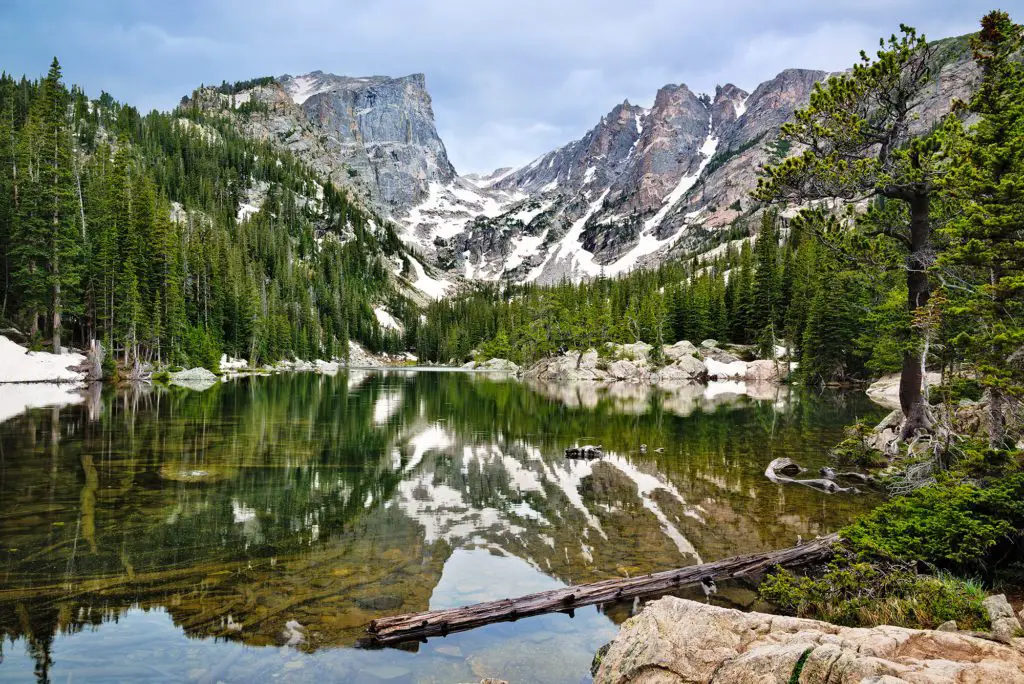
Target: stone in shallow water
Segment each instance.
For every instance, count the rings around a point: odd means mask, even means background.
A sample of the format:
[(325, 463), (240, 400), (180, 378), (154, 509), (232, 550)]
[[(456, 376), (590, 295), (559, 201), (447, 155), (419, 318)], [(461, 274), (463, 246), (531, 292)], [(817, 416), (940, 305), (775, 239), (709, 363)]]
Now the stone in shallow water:
[(375, 596), (357, 598), (355, 602), (361, 608), (368, 610), (392, 610), (402, 606), (402, 598), (392, 595), (380, 595)]

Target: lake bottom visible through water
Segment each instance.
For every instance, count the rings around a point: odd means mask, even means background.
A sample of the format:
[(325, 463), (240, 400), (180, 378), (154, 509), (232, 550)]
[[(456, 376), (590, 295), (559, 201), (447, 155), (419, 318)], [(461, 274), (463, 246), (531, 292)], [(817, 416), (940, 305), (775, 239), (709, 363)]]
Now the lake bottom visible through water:
[[(365, 626), (376, 617), (470, 604), (614, 577), (626, 577), (785, 546), (834, 531), (879, 501), (874, 495), (828, 495), (806, 488), (771, 484), (762, 476), (767, 462), (784, 455), (817, 470), (847, 423), (882, 415), (860, 393), (817, 394), (731, 383), (666, 390), (646, 386), (536, 385), (472, 373), (354, 372), (331, 376), (303, 374), (231, 379), (200, 393), (182, 388), (103, 390), (62, 408), (38, 409), (0, 423), (0, 682), (245, 681), (467, 682), (493, 677), (515, 682), (587, 682), (592, 655), (641, 604), (631, 601), (508, 622), (394, 648), (364, 648)], [(747, 610), (761, 605), (750, 586), (724, 584), (715, 602)], [(602, 443), (606, 455), (594, 461), (565, 460), (565, 446)]]

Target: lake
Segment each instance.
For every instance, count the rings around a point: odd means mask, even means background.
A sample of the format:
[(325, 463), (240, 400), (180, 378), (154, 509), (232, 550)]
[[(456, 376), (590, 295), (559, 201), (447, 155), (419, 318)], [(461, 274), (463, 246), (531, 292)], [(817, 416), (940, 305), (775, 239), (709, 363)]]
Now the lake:
[[(879, 500), (871, 495), (827, 495), (805, 487), (772, 485), (762, 474), (769, 461), (785, 455), (816, 471), (847, 423), (884, 415), (860, 393), (816, 393), (724, 383), (668, 390), (642, 386), (534, 385), (483, 374), (394, 371), (238, 377), (201, 392), (181, 388), (92, 391), (79, 405), (29, 411), (0, 425), (0, 681), (237, 681), (468, 682), (491, 676), (517, 682), (587, 682), (592, 655), (640, 605), (630, 601), (504, 623), (398, 648), (361, 648), (366, 624), (375, 617), (473, 603), (572, 584), (640, 574), (785, 546), (834, 531)], [(755, 591), (739, 583), (721, 587), (716, 603), (747, 609), (759, 606)], [(606, 456), (591, 462), (565, 460), (563, 449), (578, 443), (603, 444)]]

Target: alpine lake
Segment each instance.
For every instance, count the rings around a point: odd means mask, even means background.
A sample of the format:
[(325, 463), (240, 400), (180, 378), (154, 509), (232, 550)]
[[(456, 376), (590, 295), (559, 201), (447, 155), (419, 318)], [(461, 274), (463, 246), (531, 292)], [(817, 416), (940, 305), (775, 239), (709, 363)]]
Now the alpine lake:
[[(91, 389), (80, 404), (29, 411), (0, 424), (0, 682), (238, 681), (475, 682), (490, 676), (515, 682), (588, 682), (592, 656), (641, 605), (633, 600), (506, 622), (393, 648), (367, 648), (366, 625), (376, 617), (463, 605), (609, 578), (631, 576), (777, 548), (834, 531), (880, 500), (872, 493), (828, 495), (806, 487), (771, 484), (763, 474), (772, 458), (787, 456), (813, 471), (824, 465), (845, 424), (885, 415), (860, 392), (809, 393), (792, 387), (749, 388), (738, 382), (665, 388), (640, 385), (537, 385), (489, 374), (403, 370), (352, 371), (332, 375), (239, 376), (202, 391), (180, 388)], [(746, 609), (762, 607), (751, 586), (721, 583), (714, 603)], [(603, 444), (604, 456), (591, 462), (564, 458), (567, 445)], [(679, 594), (705, 601), (700, 588)]]

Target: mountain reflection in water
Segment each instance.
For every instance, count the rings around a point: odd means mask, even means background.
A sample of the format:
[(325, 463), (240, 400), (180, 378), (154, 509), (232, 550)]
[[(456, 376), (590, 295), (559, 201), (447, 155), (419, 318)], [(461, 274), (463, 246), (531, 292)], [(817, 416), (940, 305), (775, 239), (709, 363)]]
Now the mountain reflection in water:
[[(498, 625), (398, 650), (352, 649), (374, 617), (489, 600), (558, 586), (644, 573), (784, 546), (835, 530), (876, 500), (869, 496), (828, 496), (807, 488), (772, 485), (762, 475), (769, 460), (785, 455), (816, 469), (848, 421), (880, 415), (860, 394), (801, 394), (792, 389), (727, 383), (669, 389), (635, 385), (530, 385), (481, 375), (392, 371), (235, 378), (203, 392), (158, 389), (93, 392), (82, 404), (33, 411), (0, 424), (0, 635), (5, 635), (0, 680), (147, 679), (247, 680), (270, 677), (364, 681), (467, 681), (487, 676), (529, 681), (581, 681), (593, 652), (635, 607), (613, 605)], [(564, 460), (563, 448), (576, 443), (604, 444), (605, 457), (589, 462)], [(747, 607), (756, 599), (749, 588), (723, 587), (721, 601)]]

